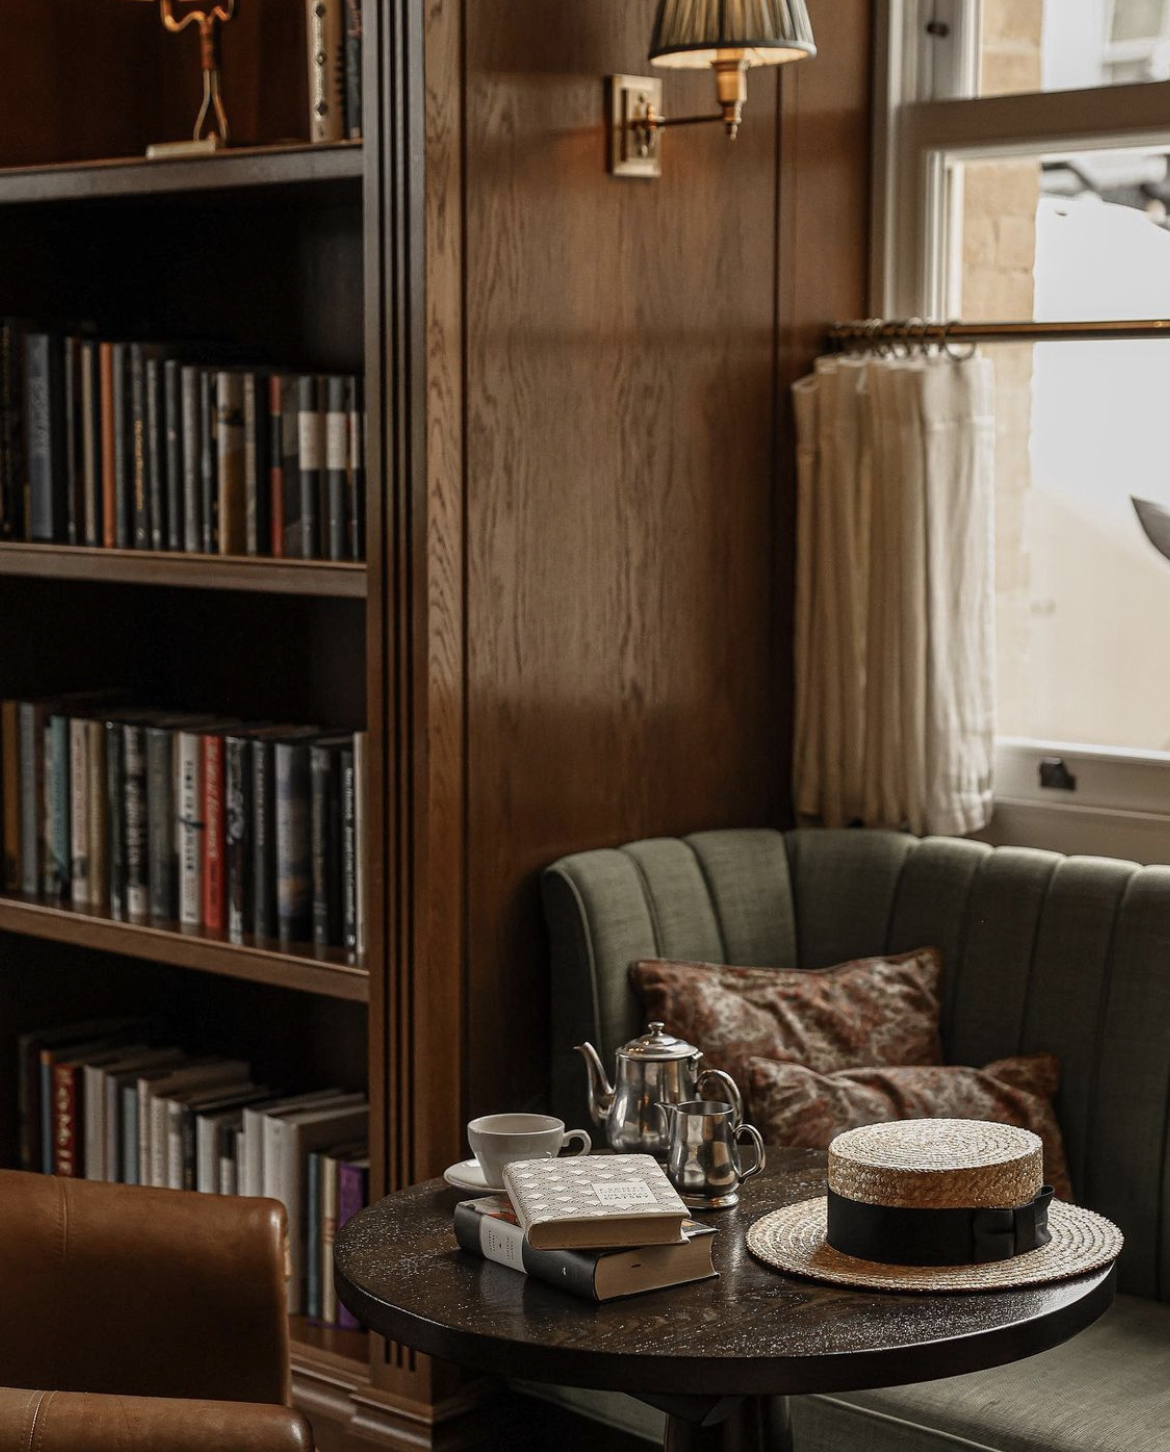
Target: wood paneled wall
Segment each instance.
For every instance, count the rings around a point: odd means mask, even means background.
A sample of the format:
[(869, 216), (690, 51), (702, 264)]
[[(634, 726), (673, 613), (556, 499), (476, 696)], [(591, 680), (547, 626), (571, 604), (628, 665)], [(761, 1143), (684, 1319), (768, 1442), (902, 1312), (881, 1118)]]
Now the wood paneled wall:
[[(747, 120), (734, 146), (714, 126), (667, 135), (660, 181), (615, 180), (606, 174), (601, 77), (612, 72), (644, 73), (654, 0), (433, 0), (428, 10), (428, 308), (432, 509), (459, 485), (463, 545), (464, 735), (466, 1105), (471, 1113), (540, 1102), (547, 1054), (547, 953), (538, 894), (538, 871), (562, 852), (711, 827), (784, 823), (788, 816), (791, 690), (792, 515), (787, 392), (834, 316), (862, 311), (868, 193), (869, 0), (836, 0), (813, 7), (822, 56), (810, 65), (750, 75)], [(713, 109), (709, 75), (666, 75), (667, 114)]]

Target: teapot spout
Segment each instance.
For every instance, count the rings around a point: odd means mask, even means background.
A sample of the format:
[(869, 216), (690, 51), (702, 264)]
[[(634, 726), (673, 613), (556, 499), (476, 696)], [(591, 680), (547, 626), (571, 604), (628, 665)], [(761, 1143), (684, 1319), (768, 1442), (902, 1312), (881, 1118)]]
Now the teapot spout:
[(591, 1117), (595, 1125), (600, 1126), (608, 1119), (616, 1092), (609, 1082), (596, 1049), (589, 1042), (574, 1046), (574, 1051), (580, 1053), (585, 1061), (588, 1073), (588, 1100)]

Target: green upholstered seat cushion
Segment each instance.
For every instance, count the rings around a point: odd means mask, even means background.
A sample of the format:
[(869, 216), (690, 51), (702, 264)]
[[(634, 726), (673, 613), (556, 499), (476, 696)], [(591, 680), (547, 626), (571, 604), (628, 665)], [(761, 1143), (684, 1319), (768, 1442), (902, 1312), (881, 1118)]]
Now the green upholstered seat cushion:
[(1113, 1308), (1093, 1327), (1054, 1350), (995, 1370), (906, 1387), (841, 1396), (798, 1399), (793, 1405), (797, 1452), (989, 1452), (1165, 1452), (1170, 1445), (1170, 1307), (1140, 1298), (1119, 1297)]

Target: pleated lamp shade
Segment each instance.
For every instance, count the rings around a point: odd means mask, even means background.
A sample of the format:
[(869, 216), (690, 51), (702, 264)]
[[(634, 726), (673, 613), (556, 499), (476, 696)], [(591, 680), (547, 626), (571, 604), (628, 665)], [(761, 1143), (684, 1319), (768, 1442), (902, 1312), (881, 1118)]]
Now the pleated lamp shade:
[(702, 68), (720, 61), (737, 60), (748, 66), (773, 65), (816, 55), (815, 41), (804, 0), (659, 0), (648, 59), (659, 67)]

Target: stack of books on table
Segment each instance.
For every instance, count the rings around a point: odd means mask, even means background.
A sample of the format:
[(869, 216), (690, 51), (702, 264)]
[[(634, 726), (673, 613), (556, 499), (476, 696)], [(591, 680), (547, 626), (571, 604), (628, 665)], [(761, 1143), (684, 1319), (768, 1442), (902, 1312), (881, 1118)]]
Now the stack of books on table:
[(288, 1215), (290, 1257), (289, 1304), (291, 1314), (304, 1314), (328, 1324), (355, 1326), (336, 1300), (332, 1276), (332, 1247), (336, 1229), (367, 1202), (369, 1107), (365, 1094), (333, 1088), (290, 1097), (253, 1081), (248, 1063), (240, 1059), (190, 1055), (174, 1044), (154, 1045), (147, 1025), (135, 1020), (107, 1020), (24, 1034), (18, 1044), (22, 1166), (26, 1169), (72, 1177), (218, 1194), (262, 1195), (283, 1201)]
[(365, 417), (362, 382), (357, 376), (280, 371), (262, 367), (209, 365), (180, 357), (179, 345), (97, 339), (84, 333), (44, 330), (8, 317), (0, 320), (0, 538), (109, 548), (350, 561), (365, 558)]
[(3, 882), (4, 890), (129, 922), (170, 924), (220, 934), (239, 944), (247, 938), (343, 949), (356, 962), (364, 955), (364, 822), (366, 734), (299, 726), (243, 723), (207, 716), (124, 707), (103, 696), (0, 702), (0, 798), (3, 817)]
[(504, 1169), (506, 1196), (489, 1196), (459, 1203), (455, 1212), (455, 1235), (463, 1250), (508, 1267), (584, 1299), (601, 1302), (708, 1278), (716, 1274), (712, 1260), (714, 1227), (694, 1221), (659, 1165), (647, 1155), (615, 1155), (514, 1163)]

